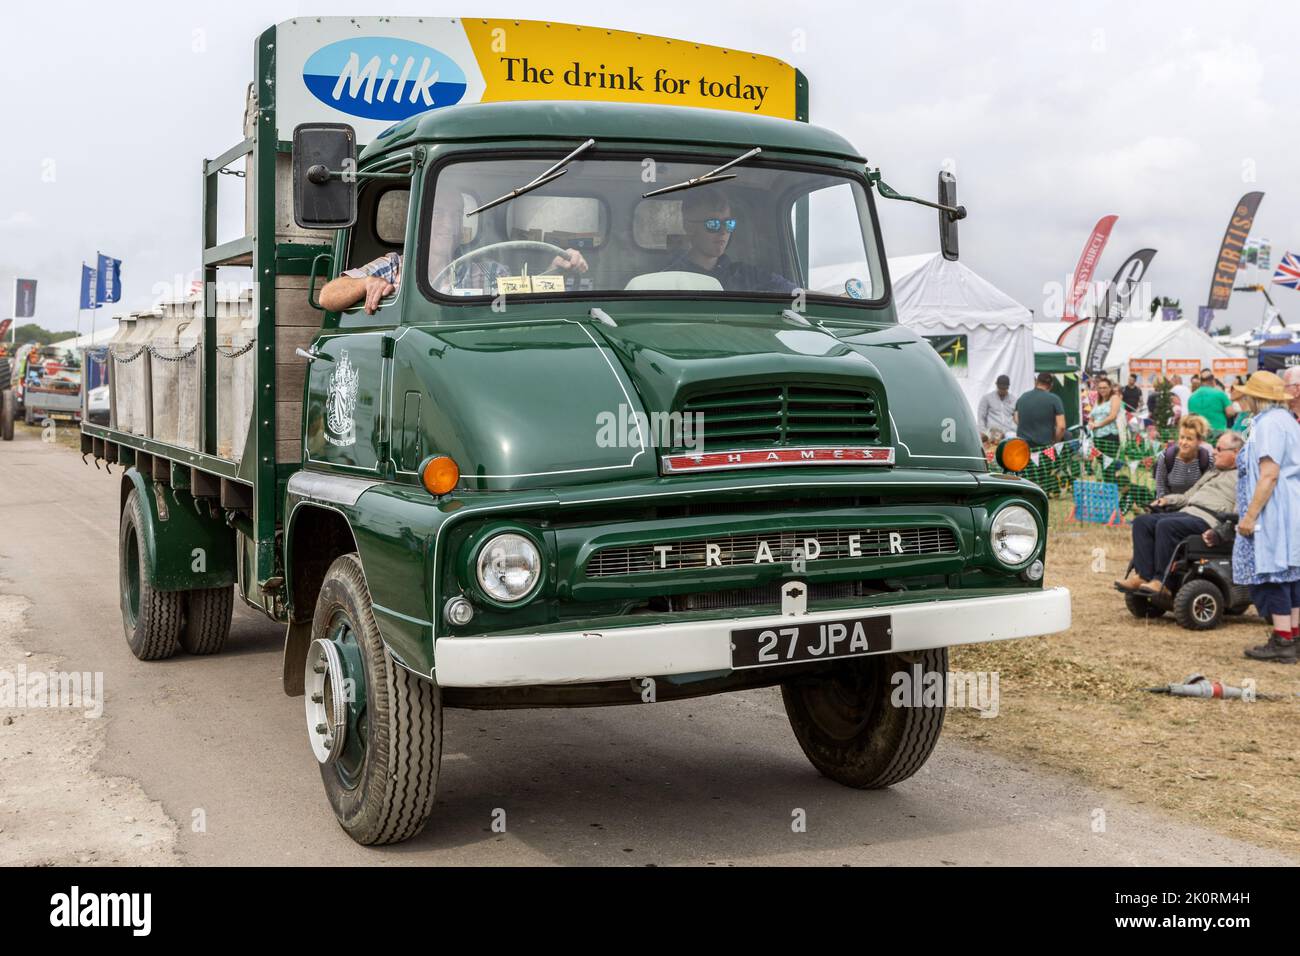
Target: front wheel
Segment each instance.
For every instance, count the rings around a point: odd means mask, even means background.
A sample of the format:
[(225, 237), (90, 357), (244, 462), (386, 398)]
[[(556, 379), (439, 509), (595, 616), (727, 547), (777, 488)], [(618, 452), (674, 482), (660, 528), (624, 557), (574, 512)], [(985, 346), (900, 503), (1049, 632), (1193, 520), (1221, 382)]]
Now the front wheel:
[(1151, 603), (1149, 599), (1139, 594), (1130, 593), (1125, 595), (1125, 603), (1130, 615), (1140, 619), (1153, 619), (1161, 617), (1164, 611)]
[(945, 712), (948, 658), (947, 647), (908, 654), (890, 654), (846, 660), (824, 676), (794, 679), (782, 685), (783, 702), (795, 736), (808, 759), (823, 775), (847, 786), (863, 789), (885, 788), (915, 774), (925, 764), (940, 736)]
[(312, 643), (307, 657), (305, 681), (308, 732), (327, 796), (341, 827), (357, 842), (364, 845), (396, 843), (418, 834), (433, 809), (440, 763), (442, 734), (440, 690), (436, 684), (399, 666), (385, 648), (376, 623), (359, 556), (354, 553), (341, 556), (330, 565), (321, 588), (312, 623)]

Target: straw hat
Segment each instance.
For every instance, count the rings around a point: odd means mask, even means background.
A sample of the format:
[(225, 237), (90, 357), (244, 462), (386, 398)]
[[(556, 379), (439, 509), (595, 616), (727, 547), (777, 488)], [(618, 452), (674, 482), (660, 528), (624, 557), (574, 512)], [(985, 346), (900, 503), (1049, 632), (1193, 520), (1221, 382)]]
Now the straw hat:
[(1263, 369), (1252, 374), (1244, 386), (1231, 385), (1230, 391), (1233, 399), (1243, 395), (1274, 402), (1287, 402), (1291, 396), (1287, 394), (1284, 383), (1280, 377), (1274, 373)]

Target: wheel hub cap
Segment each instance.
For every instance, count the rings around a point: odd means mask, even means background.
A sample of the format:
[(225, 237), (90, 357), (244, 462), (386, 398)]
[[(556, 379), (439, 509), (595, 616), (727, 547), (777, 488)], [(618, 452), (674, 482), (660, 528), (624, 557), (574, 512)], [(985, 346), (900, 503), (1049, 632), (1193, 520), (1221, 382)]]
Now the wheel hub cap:
[(341, 656), (336, 646), (329, 640), (315, 639), (309, 649), (305, 671), (306, 715), (309, 739), (316, 758), (323, 765), (332, 765), (343, 751), (347, 738), (348, 701), (346, 695), (347, 677)]

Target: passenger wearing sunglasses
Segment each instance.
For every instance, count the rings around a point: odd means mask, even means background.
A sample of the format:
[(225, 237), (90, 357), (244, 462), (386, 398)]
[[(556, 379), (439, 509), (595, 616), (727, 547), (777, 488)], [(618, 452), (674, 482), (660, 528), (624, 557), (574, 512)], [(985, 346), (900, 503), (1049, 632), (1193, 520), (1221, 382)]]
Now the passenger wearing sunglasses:
[(667, 270), (694, 272), (712, 276), (719, 281), (725, 291), (792, 294), (798, 286), (784, 277), (751, 265), (734, 261), (727, 257), (726, 251), (732, 235), (739, 226), (726, 195), (715, 189), (697, 187), (685, 194), (682, 203), (682, 217), (689, 246), (667, 266)]

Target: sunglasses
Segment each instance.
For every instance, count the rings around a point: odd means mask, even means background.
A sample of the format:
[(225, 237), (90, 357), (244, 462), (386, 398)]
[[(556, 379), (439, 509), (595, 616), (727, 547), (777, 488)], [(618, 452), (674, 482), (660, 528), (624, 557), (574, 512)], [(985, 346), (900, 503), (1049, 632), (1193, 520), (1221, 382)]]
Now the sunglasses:
[(694, 223), (702, 223), (707, 232), (716, 233), (722, 231), (724, 227), (727, 233), (734, 233), (738, 221), (734, 218), (723, 219), (717, 218), (710, 218), (702, 220), (690, 220)]

